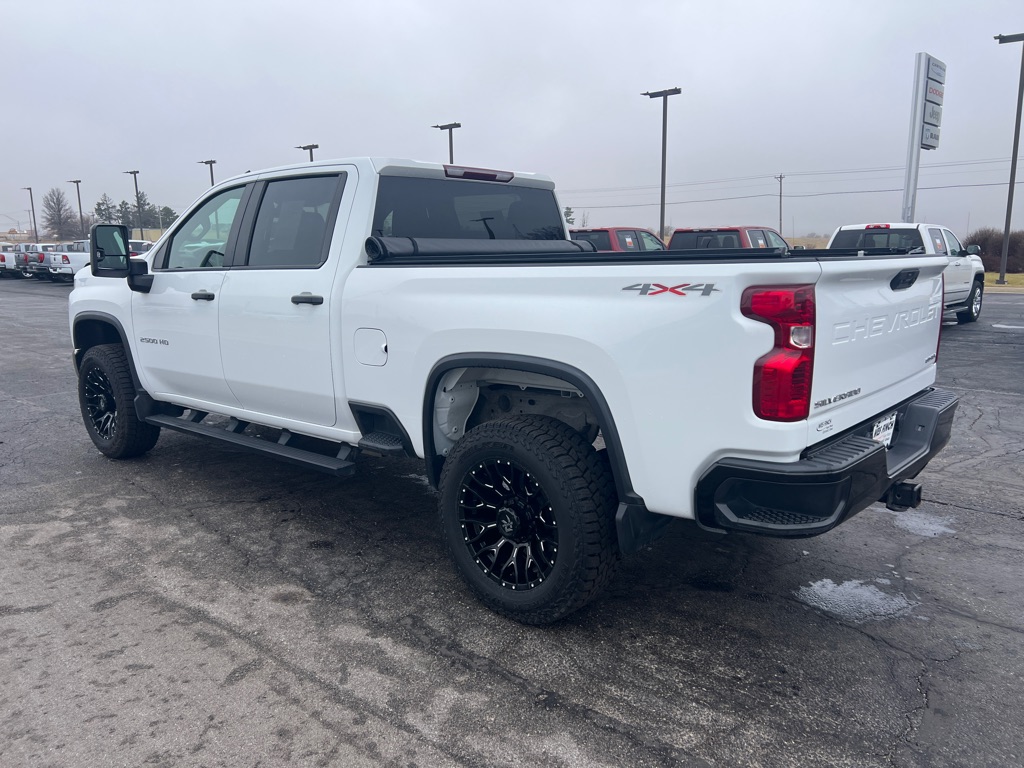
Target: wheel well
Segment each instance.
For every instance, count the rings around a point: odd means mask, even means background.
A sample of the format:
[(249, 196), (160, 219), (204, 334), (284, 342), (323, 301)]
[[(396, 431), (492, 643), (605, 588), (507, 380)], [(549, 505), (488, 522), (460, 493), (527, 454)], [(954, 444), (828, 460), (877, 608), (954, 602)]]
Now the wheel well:
[(75, 320), (73, 328), (74, 363), (77, 371), (86, 352), (93, 347), (104, 344), (120, 344), (124, 349), (135, 387), (138, 392), (143, 391), (135, 366), (133, 357), (122, 328), (116, 319), (105, 315), (91, 316), (86, 315)]
[(569, 425), (591, 443), (601, 438), (608, 453), (619, 499), (631, 503), (642, 503), (633, 491), (616, 427), (609, 408), (596, 384), (582, 372), (561, 363), (509, 356), (493, 360), (467, 359), (440, 363), (429, 379), (424, 406), (424, 450), (428, 478), (436, 487), (445, 458), (455, 443), (470, 429), (487, 422), (512, 416), (539, 415), (549, 416)]

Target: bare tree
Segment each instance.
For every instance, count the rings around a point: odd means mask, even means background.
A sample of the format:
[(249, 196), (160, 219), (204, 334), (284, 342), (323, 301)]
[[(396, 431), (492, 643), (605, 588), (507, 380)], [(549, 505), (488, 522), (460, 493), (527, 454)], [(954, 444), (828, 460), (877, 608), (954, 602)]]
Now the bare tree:
[(43, 196), (42, 203), (43, 221), (51, 236), (59, 240), (72, 239), (79, 235), (80, 223), (77, 213), (73, 209), (63, 191), (58, 188), (52, 188)]

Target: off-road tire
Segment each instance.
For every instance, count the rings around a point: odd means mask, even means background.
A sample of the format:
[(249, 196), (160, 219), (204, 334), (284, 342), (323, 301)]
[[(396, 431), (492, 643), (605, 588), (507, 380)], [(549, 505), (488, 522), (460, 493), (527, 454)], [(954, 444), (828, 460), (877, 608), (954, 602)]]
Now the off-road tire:
[(80, 406), (84, 423), (91, 439), (101, 453), (113, 459), (131, 458), (147, 453), (156, 443), (160, 433), (160, 427), (140, 421), (137, 417), (134, 404), (136, 393), (128, 361), (122, 346), (118, 344), (104, 344), (90, 348), (85, 354), (80, 365), (78, 389)]
[[(540, 625), (555, 622), (589, 603), (613, 577), (618, 560), (614, 521), (617, 497), (609, 465), (577, 431), (555, 419), (542, 416), (526, 416), (491, 421), (471, 429), (455, 445), (446, 459), (440, 479), (439, 518), (446, 547), (461, 577), (486, 607), (522, 623)], [(501, 569), (500, 562), (518, 542), (534, 560), (534, 571)], [(490, 553), (475, 551), (486, 527), (499, 540), (490, 563)], [(543, 542), (526, 544), (531, 526), (542, 531)], [(495, 517), (494, 525), (480, 526), (465, 516), (478, 514), (489, 524), (488, 515)], [(517, 526), (512, 540), (499, 533), (502, 525)], [(528, 508), (546, 497), (547, 504), (537, 516)], [(543, 560), (550, 552), (555, 541), (553, 563)], [(487, 504), (476, 494), (478, 489), (490, 497)], [(553, 516), (554, 526), (542, 520)]]
[(975, 322), (980, 316), (984, 291), (983, 284), (978, 281), (974, 281), (968, 297), (966, 309), (957, 312), (956, 315), (959, 324)]

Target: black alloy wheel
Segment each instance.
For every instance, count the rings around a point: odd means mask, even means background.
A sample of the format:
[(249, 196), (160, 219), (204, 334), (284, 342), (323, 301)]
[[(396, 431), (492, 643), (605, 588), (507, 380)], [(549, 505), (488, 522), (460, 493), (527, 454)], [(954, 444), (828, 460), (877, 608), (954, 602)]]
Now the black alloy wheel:
[(558, 529), (554, 511), (541, 487), (528, 471), (516, 462), (490, 457), (480, 462), (464, 475), (458, 492), (459, 519), (466, 546), (474, 560), (488, 578), (511, 590), (535, 588), (549, 577), (557, 557), (558, 547)]
[(79, 367), (79, 401), (84, 424), (95, 446), (106, 456), (117, 459), (130, 458), (144, 454), (154, 446), (160, 434), (160, 428), (139, 420), (135, 411), (134, 402), (137, 393), (124, 349), (120, 344), (105, 344), (93, 347), (86, 351)]
[(580, 433), (568, 425), (547, 416), (520, 416), (487, 422), (470, 429), (447, 454), (440, 479), (439, 516), (446, 547), (460, 576), (486, 607), (518, 621), (537, 625), (555, 622), (589, 603), (612, 578), (618, 559), (614, 521), (617, 497), (609, 464)]
[(103, 370), (97, 367), (92, 367), (84, 377), (84, 401), (92, 427), (103, 440), (113, 440), (117, 427), (116, 419), (117, 405), (111, 384)]

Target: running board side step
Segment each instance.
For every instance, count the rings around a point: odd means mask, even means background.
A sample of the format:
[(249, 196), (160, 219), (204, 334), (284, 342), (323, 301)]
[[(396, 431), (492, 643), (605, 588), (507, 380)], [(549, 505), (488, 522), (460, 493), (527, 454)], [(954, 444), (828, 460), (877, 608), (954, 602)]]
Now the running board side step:
[(276, 443), (240, 433), (239, 426), (246, 424), (232, 419), (227, 428), (208, 425), (191, 419), (161, 414), (154, 414), (145, 418), (146, 422), (159, 427), (164, 427), (185, 433), (222, 441), (241, 449), (270, 456), (284, 461), (339, 477), (354, 475), (356, 464), (342, 457), (351, 454), (351, 447), (345, 444), (338, 443), (339, 451), (337, 458), (293, 447), (286, 444), (291, 434), (286, 430), (281, 432), (281, 442)]

